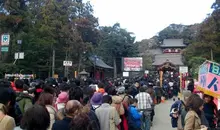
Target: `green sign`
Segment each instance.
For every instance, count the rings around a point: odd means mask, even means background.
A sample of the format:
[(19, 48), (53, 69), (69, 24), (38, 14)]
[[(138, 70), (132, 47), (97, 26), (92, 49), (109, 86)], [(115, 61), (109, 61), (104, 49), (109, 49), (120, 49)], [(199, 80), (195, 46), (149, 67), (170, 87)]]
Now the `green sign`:
[(8, 52), (9, 48), (7, 47), (1, 47), (1, 52)]

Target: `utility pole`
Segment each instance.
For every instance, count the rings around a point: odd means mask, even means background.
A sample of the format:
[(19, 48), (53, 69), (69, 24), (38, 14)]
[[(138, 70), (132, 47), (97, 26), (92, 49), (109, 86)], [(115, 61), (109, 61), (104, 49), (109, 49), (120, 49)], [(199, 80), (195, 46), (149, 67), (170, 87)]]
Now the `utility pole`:
[[(65, 66), (64, 72), (64, 76), (67, 77), (67, 66)], [(66, 54), (65, 61), (67, 61), (67, 51), (66, 49)]]
[(55, 72), (55, 49), (53, 47), (53, 51), (52, 62), (52, 78), (54, 76)]
[[(67, 55), (67, 59), (70, 60), (70, 48), (69, 50), (70, 46), (68, 49)], [(69, 80), (70, 77), (69, 76), (69, 67), (67, 67), (66, 72), (67, 73), (66, 76)]]
[(116, 58), (114, 56), (113, 61), (114, 73), (114, 78), (117, 78), (117, 69)]

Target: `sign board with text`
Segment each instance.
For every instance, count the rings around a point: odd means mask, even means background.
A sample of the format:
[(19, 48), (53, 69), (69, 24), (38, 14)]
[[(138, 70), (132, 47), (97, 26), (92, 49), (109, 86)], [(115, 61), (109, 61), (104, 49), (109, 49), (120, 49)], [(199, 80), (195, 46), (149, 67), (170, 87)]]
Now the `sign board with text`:
[(9, 51), (9, 47), (6, 47), (2, 46), (1, 48), (1, 52), (8, 52)]
[(133, 71), (142, 71), (143, 69), (143, 58), (141, 57), (127, 57), (123, 58), (123, 71), (128, 71), (126, 72)]
[(63, 61), (63, 66), (70, 66), (68, 67), (72, 66), (72, 61)]
[(129, 77), (129, 72), (123, 72), (123, 77)]
[(186, 66), (180, 66), (179, 69), (179, 73), (188, 73), (188, 67)]
[(210, 95), (214, 97), (220, 98), (220, 64), (214, 62), (208, 61), (204, 62), (199, 68), (199, 74), (198, 79), (199, 77), (199, 82), (198, 89), (202, 91), (206, 94)]
[(10, 35), (8, 34), (2, 34), (1, 37), (1, 46), (9, 46), (10, 40)]
[(24, 59), (24, 52), (17, 52), (19, 53), (15, 53), (14, 58), (16, 60), (20, 59)]

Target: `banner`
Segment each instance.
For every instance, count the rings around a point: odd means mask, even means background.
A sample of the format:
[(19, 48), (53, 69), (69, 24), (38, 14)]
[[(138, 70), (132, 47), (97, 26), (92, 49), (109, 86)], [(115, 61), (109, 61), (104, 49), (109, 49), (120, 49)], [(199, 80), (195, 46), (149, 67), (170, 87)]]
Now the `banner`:
[(202, 91), (206, 94), (210, 95), (217, 98), (220, 98), (220, 65), (217, 63), (209, 61), (204, 62), (200, 67), (199, 70), (199, 82), (198, 89)]
[(19, 79), (28, 79), (36, 77), (33, 75), (35, 74), (5, 74), (5, 78), (7, 79), (11, 77), (13, 77)]
[(142, 57), (134, 57), (132, 58), (124, 58), (123, 61), (123, 70), (126, 71), (142, 71), (143, 67), (143, 61)]

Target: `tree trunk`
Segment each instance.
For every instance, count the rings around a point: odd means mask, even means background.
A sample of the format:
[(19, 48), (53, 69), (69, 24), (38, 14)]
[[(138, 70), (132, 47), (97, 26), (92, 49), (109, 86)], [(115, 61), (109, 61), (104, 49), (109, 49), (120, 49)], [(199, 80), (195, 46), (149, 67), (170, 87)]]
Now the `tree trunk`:
[(53, 47), (53, 51), (52, 62), (52, 77), (54, 77), (55, 71), (55, 49)]
[(79, 53), (79, 58), (78, 71), (79, 74), (81, 67), (82, 57), (81, 53)]
[(114, 56), (113, 61), (114, 73), (114, 78), (117, 78), (117, 71), (116, 58)]

